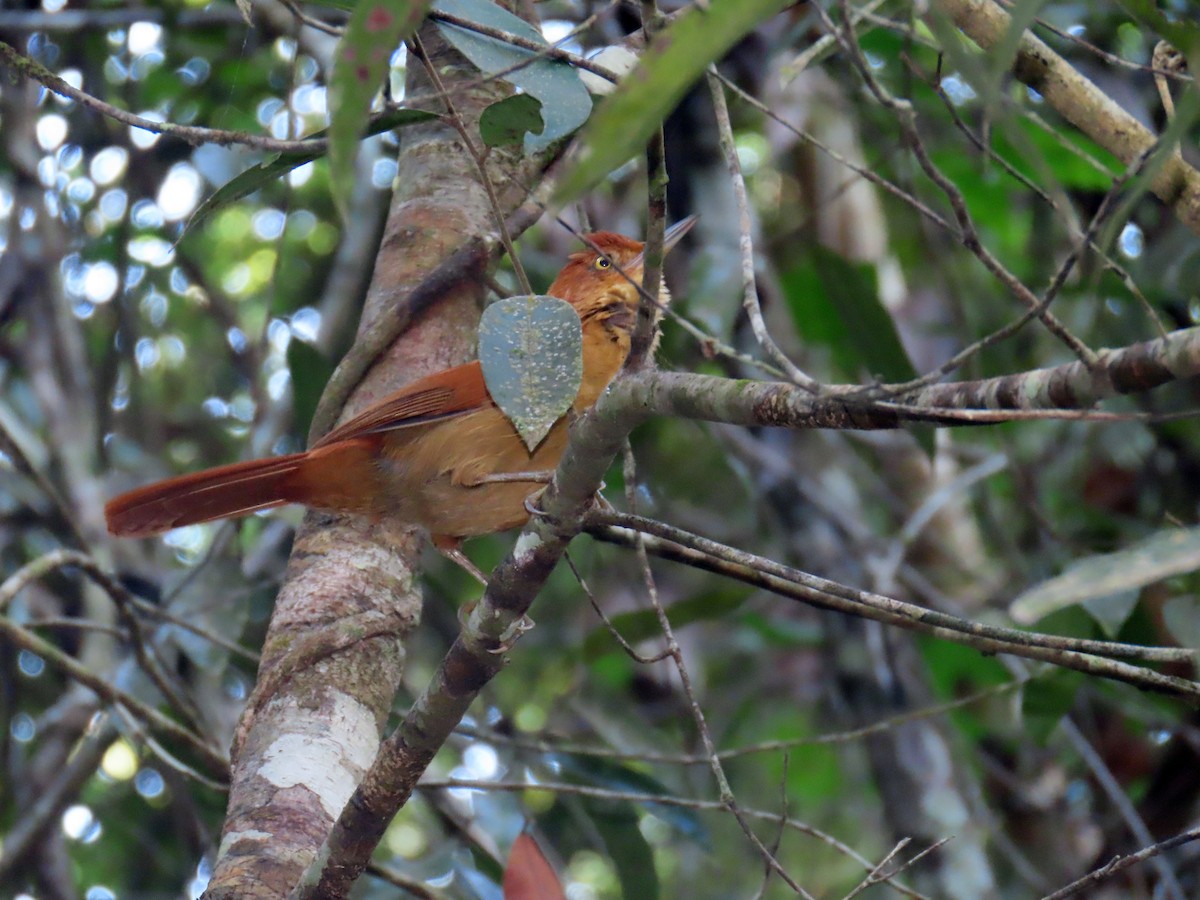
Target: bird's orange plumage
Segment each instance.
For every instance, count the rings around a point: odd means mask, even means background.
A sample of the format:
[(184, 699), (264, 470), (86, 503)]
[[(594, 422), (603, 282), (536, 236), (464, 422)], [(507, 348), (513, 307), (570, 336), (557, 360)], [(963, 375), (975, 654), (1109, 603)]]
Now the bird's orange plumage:
[[(530, 482), (484, 482), (491, 475), (554, 469), (567, 441), (567, 418), (560, 419), (532, 454), (488, 394), (478, 361), (429, 375), (399, 390), (328, 433), (306, 452), (219, 467), (158, 482), (118, 496), (105, 506), (108, 531), (123, 536), (147, 536), (175, 528), (290, 503), (339, 512), (389, 516), (428, 529), (440, 548), (452, 548), (463, 538), (516, 527), (528, 519), (525, 500), (538, 486)], [(572, 304), (581, 318), (583, 330), (583, 376), (573, 408), (578, 413), (590, 407), (619, 371), (628, 354), (638, 301), (638, 291), (619, 270), (640, 281), (643, 243), (615, 233), (599, 232), (586, 237), (600, 252), (590, 249), (573, 254), (548, 291)], [(674, 228), (668, 247), (690, 227), (691, 219)]]

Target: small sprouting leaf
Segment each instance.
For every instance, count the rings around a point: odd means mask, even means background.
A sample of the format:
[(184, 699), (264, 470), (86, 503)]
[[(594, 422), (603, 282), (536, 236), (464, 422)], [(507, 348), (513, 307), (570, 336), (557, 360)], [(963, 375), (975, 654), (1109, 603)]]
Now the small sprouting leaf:
[(429, 4), (428, 0), (362, 0), (355, 7), (336, 52), (329, 87), (329, 107), (332, 111), (330, 127), (330, 166), (335, 200), (343, 212), (353, 189), (355, 152), (368, 118), (371, 104), (382, 83), (393, 53), (401, 41), (413, 32), (425, 16)]
[(490, 147), (523, 143), (526, 133), (539, 135), (545, 130), (541, 112), (542, 103), (530, 94), (518, 94), (506, 98), (485, 108), (480, 117), (479, 124), (481, 135), (485, 144)]
[(1009, 613), (1016, 622), (1028, 625), (1054, 612), (1089, 600), (1135, 590), (1168, 577), (1195, 570), (1200, 566), (1200, 528), (1169, 528), (1118, 552), (1092, 556), (1076, 562), (1060, 575), (1043, 582), (1018, 596), (1009, 607)]
[[(325, 155), (327, 147), (323, 146), (307, 151), (287, 154), (275, 153), (233, 177), (202, 202), (190, 218), (184, 230), (184, 236), (197, 226), (215, 211), (252, 193), (268, 183), (302, 165)], [(437, 114), (428, 111), (413, 109), (399, 109), (385, 113), (373, 120), (367, 131), (368, 135), (378, 134), (389, 130), (438, 118)], [(322, 130), (310, 136), (314, 140), (325, 136), (326, 131)]]
[(479, 357), (489, 393), (514, 426), (531, 452), (537, 447), (557, 420), (564, 415), (577, 395), (582, 378), (582, 327), (576, 310), (564, 301), (550, 296), (519, 296), (501, 300), (488, 307), (481, 318), (479, 333)]
[(526, 832), (522, 832), (514, 842), (504, 874), (503, 883), (503, 900), (564, 900), (565, 896), (560, 880), (533, 837)]
[(711, 0), (682, 14), (657, 35), (636, 69), (627, 76), (591, 118), (583, 134), (581, 161), (569, 172), (555, 193), (554, 202), (562, 207), (571, 203), (644, 148), (653, 132), (705, 70), (756, 25), (791, 4), (791, 0)]
[[(587, 120), (592, 108), (592, 100), (577, 71), (565, 61), (539, 57), (533, 51), (439, 20), (438, 28), (447, 40), (483, 72), (499, 76), (541, 102), (542, 132), (526, 134), (525, 152), (533, 153), (574, 132)], [(436, 0), (432, 9), (534, 42), (543, 46), (549, 46), (540, 32), (528, 23), (487, 0)]]

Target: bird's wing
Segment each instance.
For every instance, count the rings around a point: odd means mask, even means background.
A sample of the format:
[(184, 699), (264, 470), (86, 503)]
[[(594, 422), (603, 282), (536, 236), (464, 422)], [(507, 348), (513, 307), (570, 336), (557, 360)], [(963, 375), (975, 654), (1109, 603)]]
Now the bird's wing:
[(473, 362), (435, 373), (412, 383), (374, 404), (355, 417), (326, 434), (313, 445), (313, 449), (341, 441), (418, 425), (453, 417), (494, 405), (485, 385), (480, 362)]

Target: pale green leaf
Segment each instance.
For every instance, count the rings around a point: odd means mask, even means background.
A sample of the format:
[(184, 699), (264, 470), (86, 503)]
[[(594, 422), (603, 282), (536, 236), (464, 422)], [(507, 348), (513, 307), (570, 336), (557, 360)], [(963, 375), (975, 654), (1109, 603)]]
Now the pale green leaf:
[(1019, 596), (1011, 605), (1009, 611), (1015, 622), (1030, 624), (1053, 612), (1091, 600), (1138, 589), (1168, 577), (1200, 568), (1200, 528), (1178, 528), (1165, 530), (1121, 551), (1089, 557), (1072, 564), (1065, 572), (1038, 585)]
[(510, 420), (532, 453), (556, 421), (566, 413), (578, 392), (582, 377), (582, 330), (579, 316), (571, 305), (557, 298), (545, 296), (519, 296), (498, 301), (484, 310), (479, 329), (479, 356), (487, 388), (494, 401)]

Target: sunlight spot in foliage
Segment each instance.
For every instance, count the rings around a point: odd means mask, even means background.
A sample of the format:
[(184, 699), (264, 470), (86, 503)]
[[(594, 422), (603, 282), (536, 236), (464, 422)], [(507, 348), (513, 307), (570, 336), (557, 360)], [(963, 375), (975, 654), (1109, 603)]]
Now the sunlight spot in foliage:
[(129, 157), (128, 151), (124, 147), (110, 146), (101, 150), (94, 155), (89, 165), (89, 173), (93, 181), (102, 186), (111, 184), (121, 178), (126, 173)]
[(610, 861), (594, 851), (587, 850), (574, 853), (567, 868), (571, 878), (576, 883), (568, 886), (567, 893), (570, 900), (589, 900), (601, 895), (609, 896), (620, 894), (620, 887), (618, 879)]
[(293, 313), (290, 319), (290, 325), (292, 333), (295, 337), (309, 343), (315, 342), (318, 338), (322, 321), (321, 312), (311, 307), (303, 307)]
[(209, 543), (209, 528), (202, 525), (192, 525), (171, 530), (163, 536), (164, 543), (175, 551), (176, 558), (181, 562), (190, 565), (199, 561), (203, 556)]
[(238, 263), (229, 270), (222, 279), (222, 287), (228, 293), (234, 295), (241, 295), (248, 292), (251, 281), (251, 272), (249, 266), (244, 263)]
[(251, 254), (246, 263), (249, 267), (256, 286), (262, 286), (269, 282), (274, 274), (278, 258), (276, 251), (269, 247), (263, 247)]
[(94, 815), (87, 806), (77, 804), (69, 807), (63, 812), (61, 820), (63, 833), (69, 838), (90, 844), (100, 836), (101, 828)]
[(291, 170), (287, 176), (289, 185), (294, 188), (299, 187), (307, 183), (312, 176), (314, 172), (315, 167), (313, 162), (307, 162)]
[[(159, 139), (159, 134), (138, 127), (130, 126), (129, 135), (131, 143), (139, 149), (147, 149), (155, 145)], [(154, 110), (147, 110), (139, 113), (141, 117), (152, 122), (161, 122), (165, 121), (163, 114)]]
[(66, 138), (68, 130), (67, 120), (63, 116), (56, 114), (49, 114), (39, 118), (36, 128), (36, 135), (39, 145), (44, 151), (52, 151), (58, 148)]
[(36, 735), (37, 730), (35, 722), (31, 716), (23, 712), (18, 712), (12, 719), (10, 726), (10, 734), (14, 740), (20, 743), (26, 743), (32, 740)]
[(227, 331), (226, 338), (229, 345), (235, 352), (240, 353), (244, 352), (247, 346), (247, 339), (241, 329), (236, 327), (232, 327)]
[(384, 845), (392, 854), (410, 859), (420, 858), (426, 851), (428, 847), (428, 841), (426, 836), (420, 828), (411, 823), (395, 820), (388, 829), (383, 840)]
[(253, 230), (256, 236), (262, 240), (274, 240), (282, 235), (286, 219), (285, 214), (280, 210), (272, 208), (264, 208), (254, 214), (251, 221)]
[(177, 335), (169, 335), (160, 340), (160, 351), (165, 362), (170, 368), (177, 368), (186, 360), (187, 354), (186, 346)]
[(470, 777), (474, 779), (492, 779), (497, 777), (500, 772), (499, 758), (494, 748), (487, 744), (480, 742), (476, 742), (467, 747), (463, 755), (463, 766), (471, 773)]
[(171, 245), (161, 237), (149, 235), (144, 235), (131, 240), (128, 245), (128, 253), (132, 259), (150, 266), (159, 267), (166, 265), (172, 261), (174, 255), (174, 251)]
[(196, 874), (186, 887), (191, 900), (198, 900), (202, 895), (206, 889), (211, 878), (212, 873), (211, 866), (206, 858), (202, 858), (197, 865)]
[(162, 29), (160, 25), (146, 21), (139, 21), (131, 24), (128, 30), (127, 43), (130, 54), (134, 56), (145, 54), (158, 49), (161, 41)]
[(89, 301), (99, 304), (108, 302), (115, 296), (119, 282), (117, 271), (113, 265), (106, 261), (101, 261), (88, 266), (83, 278), (83, 293)]
[(1144, 247), (1144, 234), (1141, 228), (1133, 223), (1127, 223), (1122, 230), (1118, 242), (1121, 253), (1128, 258), (1135, 259), (1142, 255)]
[(537, 732), (545, 727), (547, 716), (545, 708), (537, 704), (528, 703), (521, 706), (514, 716), (514, 723), (519, 730), (527, 732)]
[(256, 410), (256, 406), (248, 393), (242, 392), (233, 397), (230, 406), (231, 415), (236, 419), (242, 422), (248, 423), (253, 421)]
[(126, 781), (132, 778), (137, 773), (139, 766), (137, 754), (129, 743), (123, 738), (115, 741), (105, 752), (101, 761), (101, 770), (109, 777), (116, 781)]
[(211, 72), (211, 64), (205, 59), (201, 57), (192, 57), (188, 62), (176, 69), (176, 73), (184, 84), (191, 86), (196, 86), (207, 80)]
[(575, 28), (575, 23), (565, 20), (550, 19), (541, 23), (541, 32), (548, 43), (562, 48), (571, 52), (577, 53), (582, 50), (582, 46), (577, 39), (566, 40)]
[(948, 98), (956, 106), (964, 105), (977, 98), (975, 90), (964, 80), (956, 74), (952, 74), (943, 78), (940, 84)]
[(141, 338), (136, 342), (134, 353), (135, 362), (140, 371), (146, 371), (156, 368), (160, 361), (161, 355), (158, 346), (151, 338)]
[(69, 143), (63, 145), (58, 152), (57, 164), (60, 170), (67, 171), (75, 169), (83, 160), (83, 150), (79, 145)]
[(327, 222), (319, 222), (307, 238), (307, 243), (310, 249), (316, 254), (323, 255), (330, 253), (337, 246), (338, 230)]
[(276, 56), (283, 62), (290, 62), (294, 60), (297, 48), (297, 43), (294, 38), (286, 37), (278, 37), (272, 46)]
[(267, 385), (267, 390), (268, 394), (272, 400), (278, 400), (283, 397), (290, 384), (291, 378), (290, 373), (287, 369), (282, 369), (273, 373), (268, 380)]
[(118, 189), (112, 189), (101, 195), (98, 207), (99, 212), (103, 219), (111, 223), (119, 222), (123, 217), (127, 207), (128, 196), (124, 190)]
[(21, 673), (26, 676), (31, 678), (35, 678), (41, 675), (45, 668), (45, 662), (42, 657), (28, 650), (21, 650), (18, 655), (18, 667)]
[(397, 160), (389, 156), (379, 158), (373, 163), (372, 172), (372, 185), (382, 190), (390, 188), (398, 170)]
[(258, 105), (256, 111), (256, 118), (260, 125), (265, 127), (269, 125), (279, 111), (284, 108), (284, 101), (277, 97), (271, 97), (261, 101)]
[(738, 136), (736, 140), (736, 148), (739, 164), (745, 176), (754, 175), (760, 168), (764, 161), (769, 158), (770, 149), (765, 138), (757, 134), (744, 134)]
[(327, 91), (325, 87), (313, 84), (306, 84), (296, 89), (292, 96), (292, 106), (296, 113), (303, 115), (310, 115), (323, 116), (328, 112), (327, 101)]
[(201, 180), (199, 173), (189, 163), (179, 163), (172, 167), (161, 185), (156, 199), (166, 221), (178, 221), (190, 215), (200, 200)]
[(162, 211), (155, 202), (145, 199), (136, 201), (131, 210), (131, 221), (134, 226), (140, 228), (156, 228), (162, 225), (164, 221)]
[(136, 790), (139, 795), (147, 799), (159, 798), (165, 791), (165, 782), (160, 773), (152, 768), (144, 768), (137, 772), (134, 784)]

